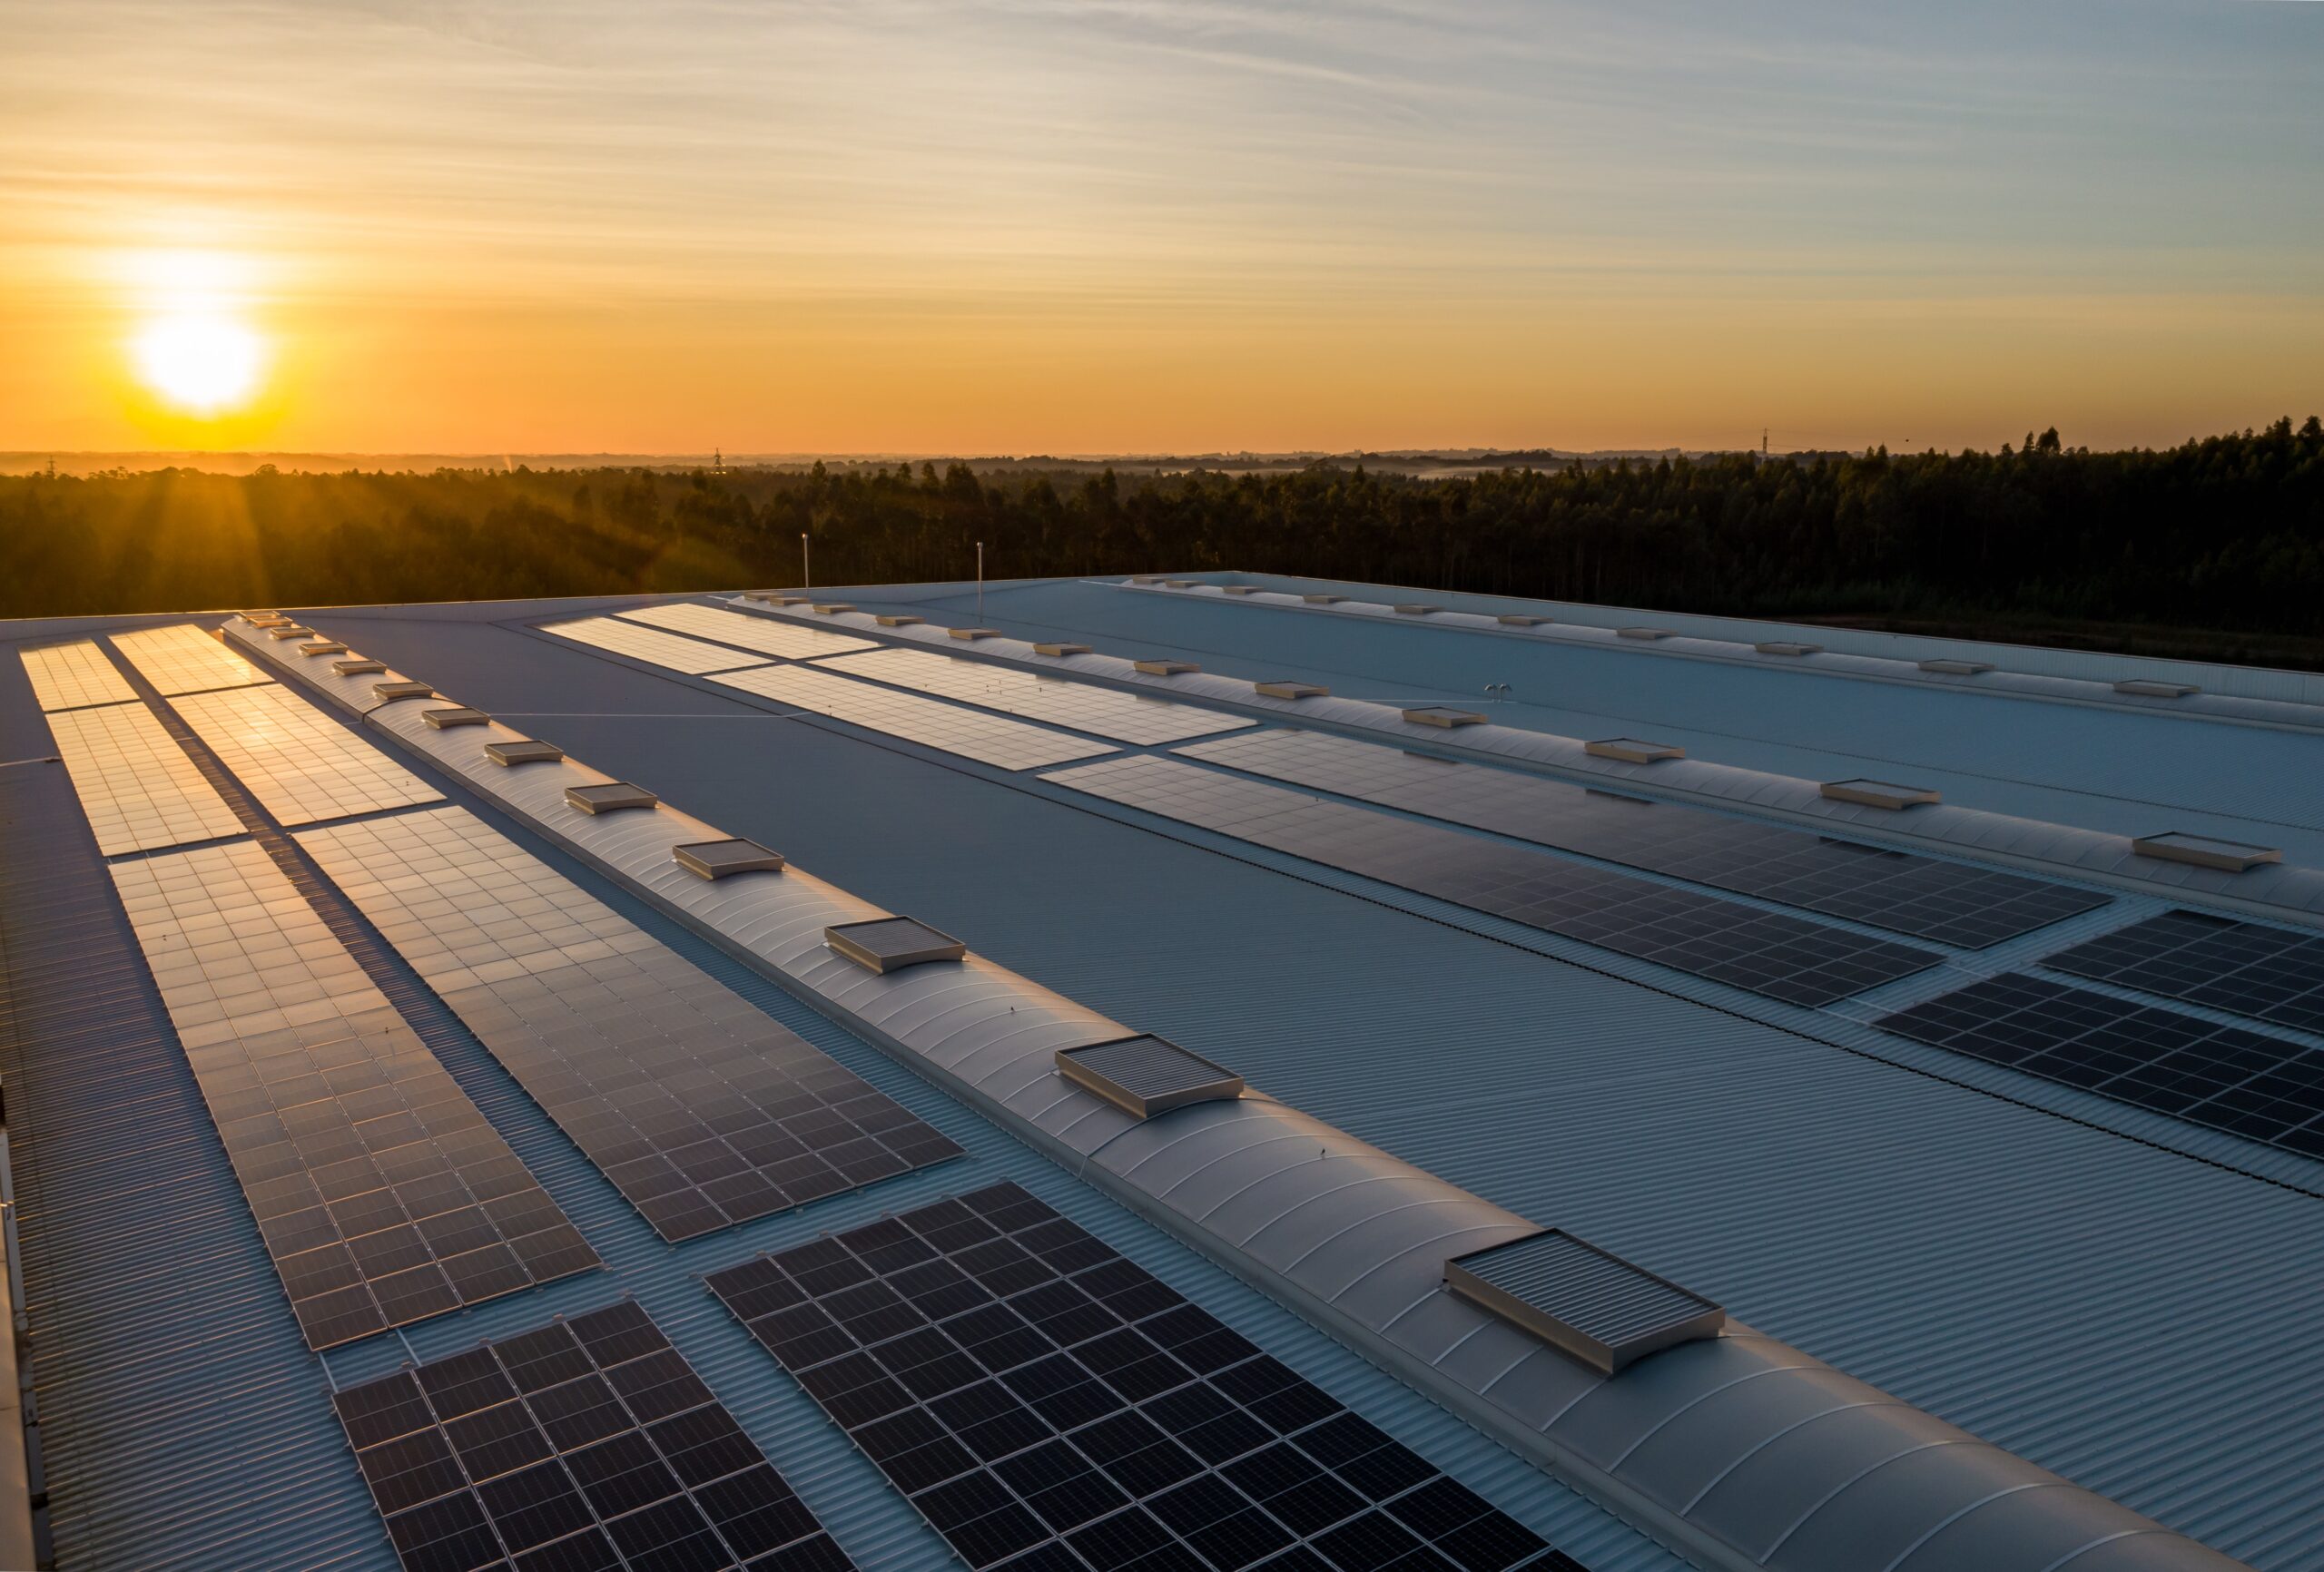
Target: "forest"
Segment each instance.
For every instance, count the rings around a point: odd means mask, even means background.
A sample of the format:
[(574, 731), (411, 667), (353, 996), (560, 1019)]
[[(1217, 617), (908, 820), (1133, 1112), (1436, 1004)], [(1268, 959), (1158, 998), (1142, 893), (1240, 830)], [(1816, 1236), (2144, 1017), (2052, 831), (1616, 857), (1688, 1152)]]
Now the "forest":
[(2309, 665), (2324, 664), (2324, 427), (2314, 416), (2154, 451), (2069, 448), (2053, 430), (1992, 453), (1717, 457), (1504, 469), (1460, 478), (1417, 478), (1340, 461), (1281, 474), (1069, 475), (953, 463), (726, 471), (649, 469), (212, 474), (189, 469), (0, 477), (0, 616), (664, 592), (797, 583), (802, 533), (811, 537), (815, 583), (835, 585), (965, 579), (981, 541), (990, 578), (1229, 569), (1670, 609), (1863, 624)]

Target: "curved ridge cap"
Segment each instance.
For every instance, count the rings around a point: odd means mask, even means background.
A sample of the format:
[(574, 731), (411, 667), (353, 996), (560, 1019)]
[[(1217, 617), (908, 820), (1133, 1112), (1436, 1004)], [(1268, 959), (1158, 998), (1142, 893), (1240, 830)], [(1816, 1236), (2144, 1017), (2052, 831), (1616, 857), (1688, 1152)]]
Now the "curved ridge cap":
[[(1167, 1196), (1138, 1178), (1138, 1171), (1204, 1129), (1216, 1131), (1246, 1124), (1257, 1130), (1274, 1129), (1258, 1142), (1239, 1144), (1222, 1157), (1248, 1154), (1266, 1143), (1297, 1140), (1305, 1146), (1314, 1131), (1340, 1145), (1343, 1154), (1376, 1169), (1378, 1178), (1439, 1193), (1443, 1204), (1475, 1210), (1482, 1220), (1515, 1217), (1492, 1204), (1306, 1115), (1274, 1100), (1255, 1097), (1226, 1104), (1201, 1105), (1215, 1111), (1236, 1110), (1230, 1117), (1214, 1117), (1192, 1125), (1161, 1147), (1135, 1160), (1126, 1168), (1107, 1170), (1121, 1184), (1143, 1192), (1185, 1221), (1186, 1225), (1210, 1236), (1214, 1250), (1243, 1257), (1251, 1265), (1265, 1267), (1238, 1244), (1167, 1201)], [(1503, 1400), (1483, 1396), (1468, 1384), (1424, 1364), (1407, 1351), (1404, 1357), (1422, 1367), (1416, 1373), (1433, 1377), (1458, 1390), (1467, 1392), (1476, 1403), (1513, 1421), (1512, 1435), (1526, 1436), (1547, 1450), (1552, 1462), (1562, 1462), (1561, 1474), (1590, 1489), (1593, 1480), (1603, 1480), (1614, 1487), (1615, 1503), (1625, 1511), (1645, 1504), (1669, 1518), (1664, 1528), (1679, 1531), (1691, 1557), (1738, 1572), (1771, 1564), (1776, 1551), (1764, 1557), (1755, 1557), (1693, 1516), (1707, 1490), (1681, 1508), (1656, 1500), (1651, 1489), (1625, 1476), (1622, 1465), (1602, 1469), (1559, 1442), (1548, 1432), (1558, 1421), (1554, 1417), (1547, 1427), (1525, 1420)], [(2029, 1481), (2047, 1482), (2057, 1479), (2032, 1463), (1899, 1401), (1868, 1402), (1861, 1408), (1893, 1407), (1949, 1432), (1892, 1454), (1837, 1482), (1787, 1528), (1777, 1549), (1820, 1508), (1851, 1486), (1902, 1458), (1965, 1447), (1975, 1448), (1979, 1456), (2003, 1459), (2029, 1476)], [(2102, 1512), (2120, 1515), (2122, 1528), (2085, 1545), (2043, 1572), (2064, 1572), (2071, 1563), (2117, 1541), (2151, 1538), (2184, 1548), (2172, 1554), (2173, 1562), (2182, 1559), (2191, 1572), (2216, 1572), (2238, 1564), (2104, 1498), (2060, 1479), (2057, 1486), (2075, 1499), (2095, 1503)], [(681, 901), (608, 855), (605, 846), (591, 839), (571, 841), (601, 867), (667, 905), (675, 905), (725, 932), (741, 917), (744, 903), (721, 900), (698, 906), (692, 900)], [(1656, 1382), (1658, 1369), (1668, 1371), (1679, 1368), (1650, 1359), (1613, 1378), (1581, 1377), (1574, 1398), (1560, 1405), (1561, 1415), (1573, 1411), (1583, 1399), (1620, 1390), (1640, 1390), (1640, 1382)], [(1765, 1343), (1778, 1360), (1787, 1353), (1800, 1362), (1773, 1367), (1767, 1373), (1777, 1376), (1795, 1371), (1830, 1371), (1833, 1368), (1740, 1325), (1730, 1326), (1733, 1334), (1710, 1341), (1738, 1347), (1748, 1341)], [(1412, 1237), (1392, 1227), (1392, 1234), (1354, 1281), (1389, 1269), (1432, 1247), (1432, 1241), (1442, 1236)], [(993, 980), (1006, 991), (1059, 1001), (1068, 1013), (1080, 1013), (1081, 1007), (1004, 968), (989, 962)], [(886, 1037), (859, 1013), (799, 975), (799, 968), (776, 961), (754, 948), (751, 952), (862, 1022), (878, 1036)], [(1419, 1202), (1375, 1213), (1337, 1233), (1351, 1234), (1408, 1212), (1423, 1218), (1435, 1209), (1427, 1202)], [(1534, 1344), (1515, 1365), (1508, 1367), (1492, 1384), (1497, 1387), (1518, 1371), (1540, 1360), (1559, 1360), (1544, 1344)], [(1322, 1302), (1350, 1328), (1381, 1338), (1380, 1329), (1330, 1300)], [(857, 899), (804, 875), (793, 890), (814, 890), (818, 898), (852, 902)], [(965, 1087), (968, 1084), (934, 1061), (925, 1050), (902, 1046), (947, 1079)], [(1174, 1176), (1172, 1189), (1213, 1165), (1206, 1163)], [(1479, 1309), (1478, 1332), (1492, 1332), (1500, 1329)], [(416, 749), (448, 768), (456, 767), (427, 747)], [(518, 811), (542, 828), (539, 815), (517, 803)], [(1829, 1418), (1833, 1413), (1862, 1411), (1858, 1407), (1827, 1410), (1813, 1418)], [(1572, 1379), (1579, 1370), (1561, 1361), (1561, 1373)], [(409, 743), (418, 741), (396, 728), (382, 727)], [(1031, 1127), (1025, 1115), (1003, 1109), (1002, 1114)], [(1399, 1321), (1421, 1302), (1415, 1302), (1387, 1321)], [(1389, 1347), (1403, 1348), (1404, 1344), (1391, 1336), (1383, 1338)], [(1752, 1449), (1755, 1455), (1776, 1439), (1769, 1438)], [(1864, 1389), (1876, 1399), (1886, 1397), (1867, 1386)], [(512, 801), (497, 792), (490, 792), (497, 801)], [(1257, 1182), (1264, 1184), (1270, 1175), (1263, 1171)], [(1844, 1372), (1832, 1371), (1853, 1382)]]

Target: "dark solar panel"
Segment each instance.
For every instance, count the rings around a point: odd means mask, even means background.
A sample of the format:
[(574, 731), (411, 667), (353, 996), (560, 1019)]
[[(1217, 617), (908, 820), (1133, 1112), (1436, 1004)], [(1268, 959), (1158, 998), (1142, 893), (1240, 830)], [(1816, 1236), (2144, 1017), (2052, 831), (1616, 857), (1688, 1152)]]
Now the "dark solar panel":
[(1138, 758), (1056, 771), (1045, 779), (1098, 796), (1783, 1001), (1814, 1007), (1938, 964), (1932, 952), (1625, 874), (1217, 773), (1166, 759)]
[(336, 1392), (333, 1404), (405, 1572), (844, 1572), (852, 1564), (783, 1479), (640, 1308), (625, 1302)]
[(2246, 1030), (2014, 972), (1994, 978), (1885, 1018), (1879, 1024), (1889, 1031), (2205, 1125), (2315, 1156), (2324, 1156), (2324, 1053)]
[(1315, 733), (1272, 731), (1181, 748), (1187, 756), (1942, 943), (1980, 948), (2108, 903), (2103, 895), (2002, 871), (1961, 865), (1673, 804), (1647, 802), (1475, 764), (1429, 760), (1353, 740)]
[(955, 1157), (959, 1145), (463, 809), (448, 810), (339, 825), (300, 835), (301, 845), (487, 1048), (665, 1239), (681, 1240)]
[(307, 1341), (318, 1350), (598, 1265), (596, 1255), (427, 1046), (260, 845), (247, 841), (113, 865), (113, 877), (228, 1156)]
[(1269, 1568), (1360, 1572), (1377, 1567), (1575, 1568), (1536, 1537), (1015, 1184), (1000, 1184), (711, 1275), (707, 1284), (970, 1564), (1019, 1572)]
[(2045, 960), (2043, 966), (2148, 993), (2182, 999), (2250, 1018), (2324, 1034), (2324, 935), (2299, 932), (2184, 910), (2173, 910), (2076, 946)]

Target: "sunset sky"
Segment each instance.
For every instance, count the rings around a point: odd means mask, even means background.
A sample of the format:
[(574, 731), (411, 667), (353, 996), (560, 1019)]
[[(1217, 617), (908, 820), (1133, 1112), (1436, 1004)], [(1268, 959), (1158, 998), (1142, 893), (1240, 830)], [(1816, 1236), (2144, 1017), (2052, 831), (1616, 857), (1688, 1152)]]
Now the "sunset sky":
[(1267, 4), (1264, 0), (759, 3), (0, 4), (0, 449), (216, 447), (337, 451), (1118, 452), (1494, 445), (1743, 447), (1981, 447), (2055, 422), (2073, 444), (2152, 444), (2324, 408), (2324, 4), (2014, 5)]

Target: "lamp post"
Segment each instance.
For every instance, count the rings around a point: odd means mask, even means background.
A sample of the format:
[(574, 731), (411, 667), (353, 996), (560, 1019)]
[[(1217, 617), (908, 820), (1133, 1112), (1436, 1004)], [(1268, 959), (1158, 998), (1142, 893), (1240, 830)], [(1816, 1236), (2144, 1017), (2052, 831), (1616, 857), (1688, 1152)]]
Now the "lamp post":
[(807, 532), (802, 532), (803, 590), (812, 592), (812, 575), (810, 567), (810, 556), (809, 535)]
[(983, 584), (983, 545), (980, 541), (976, 544), (977, 571), (977, 620), (980, 624), (983, 619), (982, 613)]

